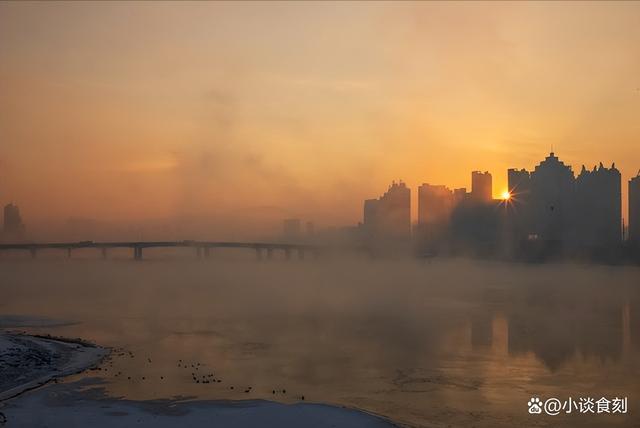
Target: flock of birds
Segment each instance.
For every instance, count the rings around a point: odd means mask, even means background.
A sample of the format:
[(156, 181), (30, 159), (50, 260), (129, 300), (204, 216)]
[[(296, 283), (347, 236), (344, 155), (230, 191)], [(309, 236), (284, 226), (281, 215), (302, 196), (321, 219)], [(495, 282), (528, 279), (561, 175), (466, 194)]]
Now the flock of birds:
[[(189, 362), (179, 359), (176, 363), (178, 368), (190, 370), (192, 382), (198, 384), (218, 384), (222, 383), (222, 379), (215, 376), (215, 372), (207, 372), (201, 371), (205, 366), (198, 362)], [(112, 372), (114, 378), (125, 378), (121, 370), (116, 371), (113, 365), (115, 357), (134, 359), (136, 356), (132, 351), (121, 348), (115, 348), (111, 354), (102, 361), (102, 364), (91, 369), (93, 371), (99, 371), (107, 373)], [(287, 389), (271, 389), (271, 395), (282, 394), (287, 394)], [(253, 386), (245, 386), (244, 393), (251, 393), (253, 390)], [(135, 381), (136, 378), (129, 375), (125, 379)], [(141, 376), (137, 378), (143, 381), (147, 380), (147, 376)], [(152, 359), (147, 356), (147, 363), (152, 365)], [(227, 389), (234, 391), (235, 387), (231, 384)], [(301, 395), (296, 398), (305, 401), (305, 396)], [(165, 379), (165, 375), (159, 375), (160, 381)]]

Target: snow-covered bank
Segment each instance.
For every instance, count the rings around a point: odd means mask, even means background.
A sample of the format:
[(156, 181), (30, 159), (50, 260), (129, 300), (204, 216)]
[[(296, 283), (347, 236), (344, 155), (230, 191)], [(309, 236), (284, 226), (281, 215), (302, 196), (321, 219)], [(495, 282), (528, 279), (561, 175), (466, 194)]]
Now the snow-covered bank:
[(109, 352), (105, 349), (82, 341), (28, 335), (17, 333), (0, 332), (0, 401), (17, 395), (27, 390), (32, 389), (58, 378), (80, 372), (96, 364)]
[(121, 427), (154, 428), (174, 427), (275, 428), (301, 427), (316, 428), (342, 427), (347, 428), (388, 428), (396, 426), (386, 420), (357, 410), (310, 403), (284, 404), (259, 400), (237, 401), (191, 401), (178, 397), (173, 399), (138, 401), (109, 397), (101, 385), (103, 381), (93, 378), (71, 383), (54, 384), (7, 401), (2, 409), (11, 427), (48, 428), (62, 427), (68, 428), (89, 426), (93, 428)]
[(37, 388), (54, 379), (80, 372), (95, 365), (109, 352), (105, 349), (77, 340), (45, 337), (16, 333), (0, 332), (0, 425), (32, 428), (117, 427), (223, 427), (227, 428), (273, 427), (284, 428), (293, 427), (326, 428), (333, 427), (356, 428), (364, 427), (385, 428), (396, 426), (387, 420), (358, 410), (311, 403), (285, 404), (261, 400), (233, 401), (195, 400), (191, 397), (175, 397), (170, 399), (138, 401), (109, 396), (103, 386), (105, 380), (98, 378), (87, 378), (71, 383), (52, 383), (42, 388)]

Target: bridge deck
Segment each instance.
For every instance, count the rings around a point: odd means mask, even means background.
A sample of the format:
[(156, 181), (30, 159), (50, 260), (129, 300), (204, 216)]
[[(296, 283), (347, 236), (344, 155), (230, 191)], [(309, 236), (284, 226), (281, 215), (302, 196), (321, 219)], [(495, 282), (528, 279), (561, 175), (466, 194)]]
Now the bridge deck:
[(335, 247), (298, 243), (262, 242), (239, 242), (183, 240), (185, 241), (131, 241), (109, 242), (80, 241), (76, 242), (24, 243), (0, 243), (0, 252), (6, 250), (22, 250), (30, 252), (32, 258), (36, 258), (38, 251), (48, 249), (67, 250), (67, 257), (71, 257), (73, 250), (80, 249), (93, 248), (101, 250), (102, 258), (107, 258), (108, 249), (121, 248), (129, 248), (133, 250), (133, 259), (142, 261), (143, 255), (143, 249), (152, 248), (194, 248), (198, 257), (209, 258), (211, 249), (220, 248), (230, 248), (249, 249), (254, 251), (257, 259), (262, 261), (264, 252), (267, 259), (272, 259), (275, 251), (282, 251), (287, 259), (291, 259), (291, 253), (297, 253), (298, 259), (304, 259), (307, 253), (317, 256), (321, 254), (332, 252), (336, 250), (361, 251), (367, 252), (366, 248), (358, 246), (350, 247)]
[(147, 248), (170, 247), (211, 248), (240, 248), (263, 249), (292, 250), (310, 250), (319, 249), (318, 246), (306, 244), (276, 243), (252, 242), (230, 242), (208, 241), (137, 241), (115, 242), (104, 242), (83, 241), (79, 242), (37, 243), (16, 243), (0, 244), (0, 250), (27, 250), (50, 249), (69, 249), (92, 248), (104, 249), (105, 248)]

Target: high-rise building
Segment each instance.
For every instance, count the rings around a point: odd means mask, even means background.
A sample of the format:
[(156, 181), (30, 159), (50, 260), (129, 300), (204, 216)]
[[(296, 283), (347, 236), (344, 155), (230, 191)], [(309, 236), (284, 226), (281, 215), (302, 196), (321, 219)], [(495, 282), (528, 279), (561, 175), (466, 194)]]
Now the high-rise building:
[(620, 243), (622, 236), (621, 201), (621, 176), (614, 164), (608, 169), (601, 164), (590, 171), (583, 166), (579, 175), (575, 178), (571, 167), (565, 164), (552, 152), (530, 173), (525, 170), (508, 169), (509, 190), (512, 196), (508, 205), (510, 209), (507, 216), (509, 235), (511, 240), (538, 239), (543, 241), (561, 243), (563, 248), (590, 248), (615, 245)]
[(394, 239), (409, 239), (411, 234), (410, 190), (403, 181), (399, 181), (398, 183), (394, 182), (379, 200), (378, 213), (378, 221), (379, 231), (386, 237)]
[(574, 214), (573, 210), (574, 176), (572, 169), (561, 161), (551, 152), (534, 170), (531, 174), (531, 194), (530, 199), (531, 233), (537, 237), (546, 241), (568, 241), (571, 235), (571, 224)]
[(450, 189), (443, 185), (431, 185), (425, 183), (418, 187), (418, 224), (430, 224), (447, 222), (450, 216), (454, 201), (453, 197), (453, 193)]
[(469, 194), (467, 192), (466, 188), (457, 188), (453, 190), (453, 193), (454, 205), (459, 203), (463, 201), (467, 198)]
[(508, 169), (508, 190), (512, 199), (516, 202), (524, 202), (528, 197), (531, 191), (531, 177), (529, 172), (524, 169), (519, 170), (515, 169)]
[(621, 174), (613, 165), (608, 169), (600, 163), (599, 167), (595, 167), (590, 171), (583, 167), (575, 182), (574, 216), (574, 241), (577, 245), (590, 247), (599, 246), (609, 246), (619, 244), (622, 238), (621, 209)]
[(21, 239), (24, 237), (25, 227), (22, 220), (18, 206), (14, 204), (10, 203), (4, 207), (4, 217), (3, 226), (4, 238), (8, 240), (12, 240)]
[(472, 186), (471, 195), (472, 199), (478, 202), (490, 202), (492, 199), (492, 175), (488, 172), (472, 171)]
[(443, 185), (432, 185), (424, 183), (418, 189), (418, 223), (416, 228), (414, 237), (418, 248), (423, 251), (434, 252), (439, 251), (443, 245), (446, 238), (453, 208), (455, 204), (454, 195), (453, 191)]
[(640, 171), (637, 176), (630, 179), (628, 184), (629, 202), (629, 214), (628, 221), (629, 241), (640, 245)]
[(396, 183), (394, 181), (387, 191), (378, 199), (373, 199), (365, 200), (364, 207), (364, 216), (363, 225), (365, 233), (369, 241), (376, 241), (376, 243), (409, 240), (411, 233), (410, 200), (410, 190), (403, 181)]

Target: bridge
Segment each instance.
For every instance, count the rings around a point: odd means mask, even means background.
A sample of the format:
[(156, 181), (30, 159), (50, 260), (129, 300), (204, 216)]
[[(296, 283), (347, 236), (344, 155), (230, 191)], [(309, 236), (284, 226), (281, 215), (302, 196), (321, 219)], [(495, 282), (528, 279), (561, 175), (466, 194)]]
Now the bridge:
[(322, 249), (317, 245), (277, 243), (247, 242), (217, 242), (184, 240), (186, 241), (119, 242), (99, 242), (89, 241), (54, 243), (26, 243), (0, 244), (0, 251), (17, 250), (27, 251), (31, 254), (32, 258), (36, 258), (38, 251), (48, 249), (67, 250), (67, 257), (71, 257), (73, 249), (81, 249), (94, 248), (100, 250), (103, 258), (107, 258), (108, 250), (118, 248), (131, 248), (133, 259), (138, 260), (143, 260), (143, 250), (149, 248), (194, 248), (198, 258), (210, 256), (210, 250), (217, 248), (232, 248), (254, 250), (257, 260), (262, 260), (266, 254), (266, 259), (272, 259), (275, 251), (281, 251), (287, 260), (291, 258), (292, 253), (296, 253), (299, 259), (304, 259), (307, 253), (317, 256)]

